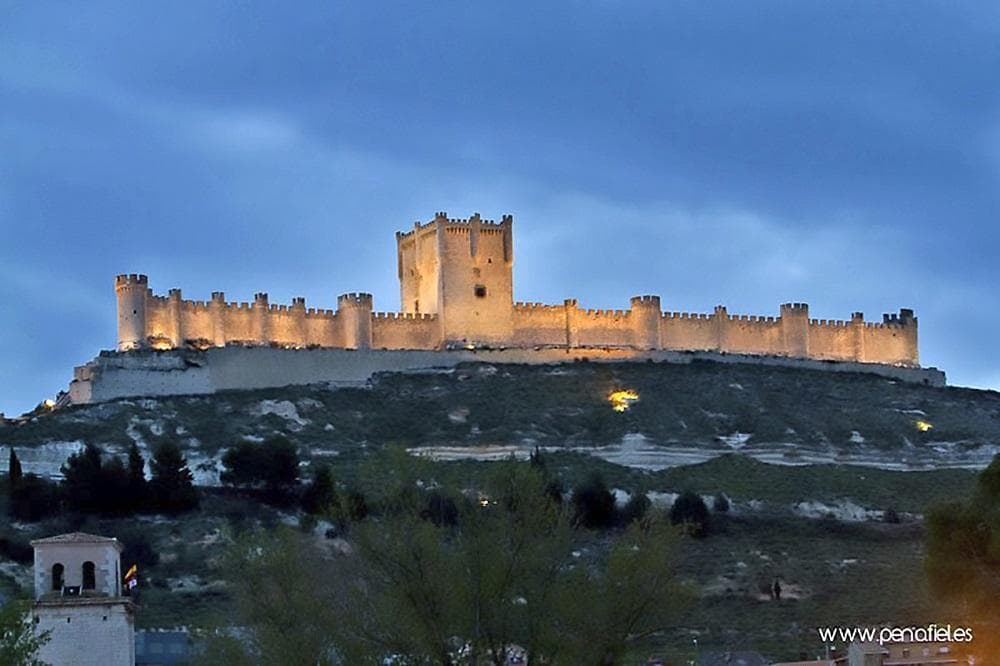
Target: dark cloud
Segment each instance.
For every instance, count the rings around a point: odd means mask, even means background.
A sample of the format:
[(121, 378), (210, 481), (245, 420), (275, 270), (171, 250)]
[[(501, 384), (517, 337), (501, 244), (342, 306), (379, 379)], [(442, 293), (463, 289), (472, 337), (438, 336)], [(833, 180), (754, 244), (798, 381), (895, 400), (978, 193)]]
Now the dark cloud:
[(955, 383), (1000, 387), (1000, 370), (984, 354), (998, 325), (994, 262), (1000, 247), (995, 225), (1000, 175), (1000, 15), (988, 4), (771, 3), (630, 3), (397, 5), (336, 3), (248, 8), (244, 3), (175, 6), (94, 3), (79, 7), (34, 5), (0, 7), (0, 363), (0, 410), (22, 411), (66, 384), (72, 367), (115, 343), (112, 275), (125, 271), (149, 272), (156, 291), (178, 286), (195, 298), (221, 288), (241, 299), (263, 288), (277, 301), (300, 295), (328, 307), (340, 291), (370, 289), (383, 310), (396, 307), (392, 232), (437, 211), (516, 215), (517, 298), (555, 300), (572, 295), (593, 306), (623, 307), (630, 293), (661, 292), (666, 308), (705, 310), (725, 302), (733, 312), (771, 313), (784, 300), (810, 300), (818, 317), (843, 317), (860, 308), (872, 316), (907, 305), (919, 311), (924, 362), (946, 368)]

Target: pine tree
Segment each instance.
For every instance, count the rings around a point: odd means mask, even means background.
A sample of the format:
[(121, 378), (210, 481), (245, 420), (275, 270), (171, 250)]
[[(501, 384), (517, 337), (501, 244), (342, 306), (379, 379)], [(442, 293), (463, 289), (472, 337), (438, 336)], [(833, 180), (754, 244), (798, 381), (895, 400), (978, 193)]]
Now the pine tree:
[(302, 507), (308, 514), (320, 514), (335, 509), (338, 502), (338, 496), (332, 472), (328, 466), (324, 465), (316, 469), (313, 480), (303, 493), (302, 500)]
[(198, 496), (193, 484), (193, 476), (179, 446), (171, 441), (157, 447), (151, 463), (152, 478), (149, 485), (150, 493), (154, 508), (166, 512), (178, 512), (193, 509), (198, 505)]
[(147, 482), (144, 471), (145, 462), (135, 442), (133, 442), (128, 452), (128, 491), (133, 509), (138, 509), (143, 507), (147, 500)]
[(13, 447), (11, 446), (9, 460), (9, 485), (10, 489), (14, 488), (22, 478), (22, 469), (21, 464)]
[(63, 479), (62, 485), (65, 491), (65, 498), (69, 509), (83, 513), (98, 512), (104, 508), (102, 504), (104, 484), (103, 463), (100, 450), (92, 443), (87, 443), (83, 451), (72, 454), (61, 468)]

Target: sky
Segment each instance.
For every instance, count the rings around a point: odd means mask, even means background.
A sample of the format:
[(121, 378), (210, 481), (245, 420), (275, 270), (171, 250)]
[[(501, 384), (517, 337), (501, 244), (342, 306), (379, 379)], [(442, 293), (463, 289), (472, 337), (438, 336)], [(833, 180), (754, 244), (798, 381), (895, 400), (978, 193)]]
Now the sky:
[(309, 306), (333, 308), (340, 292), (371, 291), (377, 311), (398, 309), (394, 234), (444, 209), (453, 217), (514, 215), (515, 299), (558, 303), (575, 296), (585, 308), (625, 308), (631, 294), (660, 293), (664, 309), (775, 315), (781, 302), (808, 301), (814, 318), (845, 319), (859, 309), (870, 320), (908, 306), (918, 314), (921, 363), (945, 369), (952, 384), (1000, 389), (998, 280), (1000, 177), (1000, 8), (987, 2), (448, 2), (16, 3), (0, 0), (0, 413), (19, 414), (68, 386), (73, 367), (116, 345), (114, 275), (145, 272), (157, 294), (176, 287), (200, 301), (219, 289), (236, 301), (265, 290), (276, 304), (304, 295)]

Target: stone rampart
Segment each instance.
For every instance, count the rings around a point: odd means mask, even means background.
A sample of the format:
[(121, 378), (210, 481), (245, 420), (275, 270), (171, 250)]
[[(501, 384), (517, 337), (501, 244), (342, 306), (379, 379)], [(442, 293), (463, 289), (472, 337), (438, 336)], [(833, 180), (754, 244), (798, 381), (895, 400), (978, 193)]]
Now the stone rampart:
[(131, 397), (197, 394), (209, 394), (219, 391), (327, 383), (338, 385), (363, 385), (376, 373), (453, 367), (462, 362), (483, 362), (495, 364), (557, 364), (586, 360), (596, 362), (646, 361), (686, 364), (696, 360), (789, 367), (839, 372), (870, 373), (902, 381), (938, 386), (945, 386), (945, 375), (940, 370), (873, 364), (730, 354), (715, 352), (684, 352), (603, 347), (568, 349), (561, 347), (499, 349), (408, 350), (357, 349), (289, 349), (229, 346), (200, 352), (184, 350), (126, 352), (104, 352), (88, 364), (77, 369), (69, 390), (72, 404), (87, 404)]

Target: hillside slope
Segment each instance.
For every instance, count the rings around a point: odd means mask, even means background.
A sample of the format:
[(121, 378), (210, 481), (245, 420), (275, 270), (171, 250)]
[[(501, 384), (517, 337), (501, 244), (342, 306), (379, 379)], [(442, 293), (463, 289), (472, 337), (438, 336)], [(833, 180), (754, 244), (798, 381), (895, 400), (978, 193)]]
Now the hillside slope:
[[(608, 461), (651, 470), (703, 461), (733, 450), (773, 464), (843, 463), (903, 470), (984, 467), (1000, 449), (1000, 393), (967, 389), (918, 386), (865, 374), (837, 374), (787, 368), (697, 362), (690, 365), (640, 363), (531, 366), (471, 364), (444, 371), (377, 375), (368, 388), (331, 390), (321, 385), (223, 393), (210, 396), (127, 400), (65, 409), (21, 425), (0, 426), (0, 446), (16, 446), (27, 471), (52, 475), (69, 452), (88, 441), (119, 453), (134, 440), (144, 448), (164, 439), (179, 440), (197, 466), (200, 483), (215, 484), (217, 452), (237, 442), (282, 433), (301, 446), (305, 455), (355, 458), (371, 447), (397, 443), (441, 459), (488, 458), (527, 454), (534, 446), (596, 454)], [(611, 410), (607, 395), (618, 388), (636, 390), (640, 398), (623, 414)]]
[[(679, 564), (679, 575), (700, 589), (700, 599), (682, 625), (663, 640), (669, 645), (690, 645), (693, 635), (705, 646), (734, 649), (753, 646), (775, 656), (793, 657), (816, 642), (811, 627), (846, 621), (920, 623), (935, 620), (936, 605), (923, 580), (923, 514), (930, 503), (969, 495), (977, 469), (987, 464), (1000, 447), (1000, 394), (959, 388), (936, 388), (896, 382), (881, 377), (705, 362), (686, 365), (638, 363), (549, 366), (464, 365), (447, 371), (379, 375), (367, 388), (292, 387), (201, 396), (130, 400), (58, 410), (17, 425), (0, 425), (0, 447), (15, 447), (26, 471), (55, 476), (68, 454), (91, 442), (116, 455), (136, 441), (145, 452), (166, 439), (181, 443), (201, 485), (217, 486), (221, 453), (232, 444), (282, 434), (298, 445), (303, 462), (327, 461), (339, 482), (376, 498), (384, 484), (383, 451), (398, 446), (425, 457), (419, 472), (430, 488), (438, 481), (474, 487), (492, 460), (542, 449), (548, 465), (567, 488), (596, 471), (620, 494), (643, 492), (660, 508), (685, 489), (710, 497), (721, 492), (731, 500), (731, 511), (715, 517), (712, 537), (688, 545)], [(205, 488), (200, 510), (178, 517), (89, 518), (64, 516), (36, 524), (12, 524), (0, 536), (25, 548), (30, 538), (78, 528), (148, 544), (154, 556), (144, 568), (142, 625), (211, 624), (231, 616), (232, 608), (218, 560), (228, 534), (249, 524), (299, 523), (295, 507), (274, 508), (230, 490)], [(0, 562), (0, 590), (30, 587), (30, 557)], [(762, 591), (776, 575), (787, 585), (788, 601), (774, 605)], [(625, 412), (613, 411), (608, 394), (626, 388), (639, 396)], [(600, 548), (601, 537), (583, 535), (581, 548)], [(322, 522), (315, 530), (317, 541), (325, 540)], [(890, 508), (900, 522), (885, 520)]]

